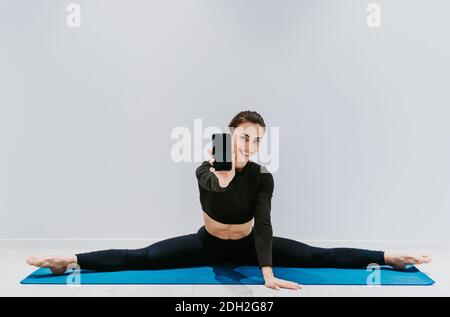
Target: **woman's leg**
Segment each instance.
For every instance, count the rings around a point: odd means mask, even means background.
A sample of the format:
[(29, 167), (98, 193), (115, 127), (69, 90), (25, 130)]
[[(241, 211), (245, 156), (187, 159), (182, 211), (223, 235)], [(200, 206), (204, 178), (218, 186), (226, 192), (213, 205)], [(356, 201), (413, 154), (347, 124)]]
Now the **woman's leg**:
[(210, 237), (204, 237), (204, 228), (202, 228), (195, 234), (190, 234), (167, 239), (155, 243), (146, 247), (138, 249), (112, 249), (81, 253), (67, 257), (55, 256), (57, 257), (40, 257), (32, 256), (27, 259), (27, 263), (31, 265), (50, 268), (54, 274), (63, 274), (69, 264), (77, 264), (82, 269), (102, 271), (110, 271), (138, 269), (151, 269), (195, 266), (213, 264), (220, 262), (220, 253), (214, 241), (210, 242)]
[(157, 269), (195, 266), (213, 264), (215, 259), (212, 254), (204, 245), (198, 234), (190, 234), (176, 237), (160, 241), (146, 247), (138, 249), (112, 249), (76, 254), (78, 265), (83, 269), (101, 271), (134, 270), (147, 269)]
[(272, 253), (274, 266), (309, 267), (322, 267), (345, 268), (359, 268), (366, 267), (370, 264), (375, 263), (379, 265), (385, 265), (384, 251), (380, 251), (352, 248), (323, 248), (311, 246), (294, 240), (281, 237), (273, 237), (273, 242)]

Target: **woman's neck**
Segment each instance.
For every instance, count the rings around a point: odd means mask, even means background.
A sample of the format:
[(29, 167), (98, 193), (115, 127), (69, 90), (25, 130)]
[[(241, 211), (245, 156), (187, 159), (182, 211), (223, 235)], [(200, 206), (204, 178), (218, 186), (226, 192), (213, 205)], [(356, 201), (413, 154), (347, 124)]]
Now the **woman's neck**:
[(248, 163), (248, 161), (241, 163), (236, 163), (235, 167), (236, 171), (240, 172), (241, 171), (245, 168)]

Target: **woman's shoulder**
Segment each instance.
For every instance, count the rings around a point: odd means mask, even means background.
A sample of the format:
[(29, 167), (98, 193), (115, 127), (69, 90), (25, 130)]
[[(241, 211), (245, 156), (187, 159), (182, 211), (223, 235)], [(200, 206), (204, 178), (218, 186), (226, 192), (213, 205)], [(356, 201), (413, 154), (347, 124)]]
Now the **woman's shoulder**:
[(271, 174), (271, 173), (267, 168), (265, 165), (263, 165), (251, 160), (248, 161), (248, 162), (252, 167), (253, 171), (262, 172), (260, 173), (267, 174)]
[(272, 174), (266, 166), (253, 161), (249, 161), (248, 163), (250, 164), (252, 173), (258, 175), (258, 179), (262, 180), (261, 181), (261, 182), (270, 181), (268, 182), (273, 182), (273, 176)]

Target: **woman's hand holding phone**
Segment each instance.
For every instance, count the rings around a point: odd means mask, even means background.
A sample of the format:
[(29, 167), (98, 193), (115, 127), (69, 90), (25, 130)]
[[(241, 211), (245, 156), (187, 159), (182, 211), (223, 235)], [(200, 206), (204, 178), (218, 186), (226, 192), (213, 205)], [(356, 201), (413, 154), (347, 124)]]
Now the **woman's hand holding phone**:
[[(232, 165), (231, 170), (227, 171), (217, 171), (212, 167), (211, 166), (210, 171), (214, 173), (218, 179), (219, 183), (219, 186), (223, 188), (227, 187), (231, 182), (235, 175), (235, 163), (237, 158), (236, 157), (236, 153), (234, 150), (234, 144), (232, 147)], [(210, 157), (209, 162), (212, 166), (213, 164), (214, 160), (211, 149), (209, 149), (208, 152)]]

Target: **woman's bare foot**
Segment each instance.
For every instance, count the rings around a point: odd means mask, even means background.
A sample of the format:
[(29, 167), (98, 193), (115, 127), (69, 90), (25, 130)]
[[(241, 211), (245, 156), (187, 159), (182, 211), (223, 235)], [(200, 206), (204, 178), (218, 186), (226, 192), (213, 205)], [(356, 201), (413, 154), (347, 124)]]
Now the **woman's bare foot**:
[(73, 263), (77, 263), (77, 259), (76, 256), (64, 257), (59, 256), (49, 257), (43, 257), (31, 256), (26, 259), (27, 264), (35, 266), (40, 267), (50, 268), (53, 273), (59, 275), (65, 273), (69, 264)]
[(433, 260), (428, 255), (408, 253), (409, 252), (385, 252), (385, 261), (386, 265), (392, 266), (394, 268), (398, 270), (403, 270), (407, 265), (414, 264), (422, 264), (429, 263)]

